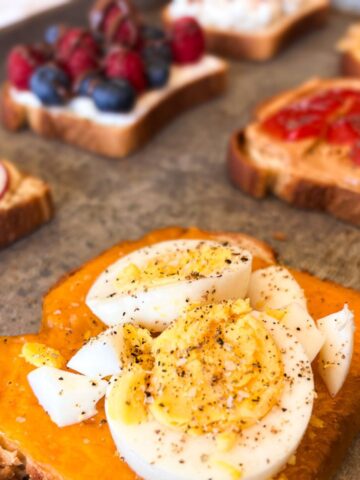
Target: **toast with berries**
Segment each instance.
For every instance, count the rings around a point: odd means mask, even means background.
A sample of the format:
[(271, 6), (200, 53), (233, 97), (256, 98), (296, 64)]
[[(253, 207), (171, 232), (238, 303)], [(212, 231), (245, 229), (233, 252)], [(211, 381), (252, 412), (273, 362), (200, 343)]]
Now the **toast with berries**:
[(189, 15), (197, 18), (204, 30), (209, 51), (236, 59), (245, 59), (257, 61), (264, 61), (273, 57), (291, 41), (295, 38), (305, 33), (323, 26), (326, 22), (329, 10), (329, 0), (314, 0), (286, 3), (281, 0), (259, 6), (257, 1), (243, 2), (239, 5), (235, 0), (226, 3), (222, 2), (213, 3), (213, 0), (175, 0), (163, 10), (164, 21), (169, 24), (180, 15)]
[[(63, 366), (86, 341), (104, 331), (104, 325), (89, 309), (85, 301), (88, 291), (101, 273), (120, 258), (160, 242), (171, 242), (192, 240), (217, 242), (222, 248), (232, 246), (245, 249), (253, 255), (252, 270), (259, 279), (257, 270), (267, 268), (280, 275), (274, 282), (292, 279), (297, 289), (297, 295), (304, 295), (310, 313), (315, 319), (328, 318), (329, 313), (339, 310), (346, 302), (357, 320), (360, 314), (360, 297), (358, 292), (295, 270), (288, 271), (284, 277), (284, 267), (276, 267), (276, 259), (271, 247), (254, 238), (240, 233), (220, 232), (204, 232), (195, 228), (183, 229), (174, 227), (151, 232), (142, 239), (119, 244), (88, 263), (56, 285), (45, 297), (41, 330), (39, 334), (0, 339), (0, 392), (0, 478), (21, 478), (25, 473), (33, 480), (81, 480), (88, 478), (135, 480), (139, 478), (116, 451), (109, 429), (103, 402), (98, 403), (98, 413), (88, 420), (61, 428), (52, 421), (37, 400), (28, 382), (28, 374), (37, 366), (51, 363)], [(291, 456), (287, 464), (278, 466), (277, 471), (271, 478), (293, 480), (327, 480), (335, 473), (360, 425), (358, 404), (359, 394), (360, 363), (358, 346), (359, 336), (355, 332), (355, 350), (341, 389), (336, 396), (330, 396), (319, 375), (315, 375), (316, 396), (314, 402), (313, 413), (295, 455)], [(221, 479), (240, 478), (238, 469), (224, 469)], [(294, 291), (280, 288), (280, 297), (292, 295)], [(273, 429), (271, 433), (274, 442), (280, 430)], [(172, 455), (179, 451), (179, 445), (173, 444)], [(58, 395), (65, 394), (66, 382)], [(176, 468), (174, 476), (162, 478), (179, 478)], [(258, 435), (257, 442), (263, 441), (263, 435)], [(260, 278), (267, 279), (264, 269)], [(201, 471), (201, 478), (209, 478)], [(269, 310), (269, 315), (274, 315), (275, 310)], [(303, 406), (296, 402), (297, 410)], [(272, 322), (278, 323), (280, 316), (276, 321), (274, 316)], [(136, 351), (131, 349), (132, 355), (136, 356)], [(180, 478), (195, 478), (187, 475)], [(242, 478), (253, 478), (247, 474)], [(64, 381), (63, 375), (57, 380)], [(314, 370), (317, 362), (312, 363)], [(306, 403), (312, 403), (309, 397)], [(288, 408), (282, 408), (284, 414)]]
[(51, 26), (45, 35), (46, 48), (21, 45), (11, 51), (8, 60), (8, 82), (3, 86), (0, 104), (0, 112), (2, 123), (7, 129), (15, 131), (27, 126), (41, 136), (60, 140), (99, 154), (116, 158), (124, 157), (141, 147), (170, 121), (185, 110), (220, 95), (226, 89), (227, 65), (220, 59), (206, 54), (203, 33), (199, 25), (191, 19), (179, 20), (168, 32), (142, 23), (139, 15), (130, 2), (110, 0), (97, 2), (90, 12), (91, 30)]
[(49, 186), (44, 182), (38, 178), (24, 174), (17, 169), (14, 164), (4, 160), (0, 160), (0, 249), (23, 237), (50, 220), (53, 214), (53, 204)]
[(293, 90), (281, 94), (260, 105), (256, 112), (255, 120), (246, 127), (234, 133), (231, 138), (228, 151), (228, 168), (232, 182), (245, 192), (257, 198), (264, 198), (270, 191), (283, 200), (297, 207), (326, 211), (338, 218), (360, 226), (360, 81), (355, 79), (314, 79)]
[(339, 42), (337, 46), (337, 50), (341, 53), (341, 73), (347, 76), (358, 77), (360, 76), (360, 24), (358, 23), (350, 26), (344, 36)]

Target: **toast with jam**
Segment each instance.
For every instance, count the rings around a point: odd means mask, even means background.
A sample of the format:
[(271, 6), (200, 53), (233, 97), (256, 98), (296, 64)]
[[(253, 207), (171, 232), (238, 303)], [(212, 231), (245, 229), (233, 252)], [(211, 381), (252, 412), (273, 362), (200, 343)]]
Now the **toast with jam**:
[(270, 193), (297, 207), (309, 209), (323, 210), (340, 219), (360, 226), (360, 81), (355, 79), (314, 79), (292, 90), (279, 94), (258, 107), (254, 119), (248, 126), (235, 132), (231, 137), (227, 158), (230, 177), (234, 184), (246, 193), (257, 198), (263, 198)]

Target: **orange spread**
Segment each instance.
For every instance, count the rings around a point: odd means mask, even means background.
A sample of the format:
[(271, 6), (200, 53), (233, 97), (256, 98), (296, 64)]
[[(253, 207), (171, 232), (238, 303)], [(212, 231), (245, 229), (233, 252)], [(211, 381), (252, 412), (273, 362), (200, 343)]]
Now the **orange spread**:
[[(60, 351), (67, 360), (79, 349), (85, 340), (103, 330), (104, 326), (90, 311), (85, 304), (85, 297), (94, 280), (107, 266), (126, 254), (147, 244), (169, 239), (184, 238), (211, 238), (211, 234), (192, 229), (186, 231), (176, 228), (170, 228), (150, 234), (140, 241), (120, 244), (89, 263), (57, 285), (45, 298), (41, 331), (36, 335), (0, 338), (0, 433), (10, 440), (28, 457), (38, 464), (47, 472), (61, 478), (75, 480), (106, 479), (136, 480), (136, 476), (118, 456), (105, 420), (103, 401), (98, 406), (98, 414), (86, 422), (61, 429), (54, 424), (39, 405), (28, 384), (26, 376), (33, 368), (19, 356), (23, 343), (31, 341), (41, 342)], [(309, 302), (309, 309), (315, 319), (341, 309), (346, 302), (360, 319), (360, 293), (314, 278), (308, 274), (291, 271), (304, 289)], [(359, 391), (360, 363), (359, 348), (355, 356), (349, 377), (340, 395), (334, 399), (330, 398), (320, 380), (316, 382), (319, 398), (316, 402), (314, 414), (326, 422), (326, 411), (335, 411), (331, 417), (335, 423), (340, 419), (334, 418), (349, 411), (354, 396), (352, 392)], [(337, 433), (329, 427), (326, 440), (322, 434), (322, 449), (317, 448), (317, 434), (319, 430), (316, 426), (310, 426), (298, 452), (296, 465), (288, 466), (285, 472), (288, 479), (300, 478), (297, 465), (302, 464), (302, 474), (308, 468), (310, 473), (326, 452), (326, 444)], [(263, 261), (255, 259), (254, 268), (265, 266)], [(356, 346), (360, 342), (359, 329), (356, 335)], [(306, 454), (306, 462), (300, 459)]]

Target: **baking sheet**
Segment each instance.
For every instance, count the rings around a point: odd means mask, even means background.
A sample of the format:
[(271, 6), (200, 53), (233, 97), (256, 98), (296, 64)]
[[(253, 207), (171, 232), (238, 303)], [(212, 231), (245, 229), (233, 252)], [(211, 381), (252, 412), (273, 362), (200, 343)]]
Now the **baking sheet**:
[[(327, 28), (311, 34), (289, 48), (273, 61), (262, 64), (240, 62), (232, 63), (229, 90), (225, 96), (185, 114), (172, 123), (141, 151), (124, 160), (116, 161), (99, 157), (56, 142), (49, 142), (30, 133), (12, 134), (0, 129), (0, 155), (12, 160), (23, 169), (43, 177), (52, 185), (57, 209), (56, 218), (36, 233), (0, 253), (0, 334), (16, 334), (36, 331), (40, 321), (42, 295), (62, 276), (120, 240), (138, 237), (152, 229), (174, 224), (185, 226), (196, 225), (204, 229), (244, 231), (268, 242), (278, 251), (281, 261), (355, 288), (360, 288), (360, 230), (321, 213), (296, 210), (273, 198), (259, 202), (242, 194), (229, 184), (224, 162), (226, 147), (230, 132), (246, 122), (255, 104), (270, 95), (295, 85), (312, 76), (335, 76), (338, 72), (338, 57), (333, 47), (354, 17), (333, 13)], [(89, 0), (80, 0), (59, 10), (48, 13), (0, 34), (0, 57), (4, 60), (12, 44), (39, 39), (46, 25), (53, 22), (83, 23)], [(336, 480), (355, 480), (360, 478), (360, 437), (352, 449)], [(284, 232), (288, 241), (276, 240), (273, 234), (278, 231)], [(0, 74), (3, 79), (5, 67), (3, 61)], [(157, 18), (152, 10), (148, 17)]]

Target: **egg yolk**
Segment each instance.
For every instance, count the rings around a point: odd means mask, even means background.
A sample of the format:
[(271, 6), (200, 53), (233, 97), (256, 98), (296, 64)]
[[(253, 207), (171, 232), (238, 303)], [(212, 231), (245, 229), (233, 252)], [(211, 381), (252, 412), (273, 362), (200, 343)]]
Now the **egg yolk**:
[[(123, 392), (117, 393), (116, 407), (111, 410), (126, 423), (131, 424), (135, 416), (129, 413), (129, 404), (119, 401), (123, 398), (136, 398), (137, 411), (141, 403), (143, 411), (157, 419), (161, 424), (177, 428), (194, 435), (215, 434), (219, 444), (219, 449), (228, 450), (236, 440), (236, 436), (241, 430), (252, 426), (267, 414), (280, 398), (283, 390), (284, 373), (280, 352), (271, 335), (264, 325), (260, 316), (253, 313), (248, 302), (243, 300), (236, 300), (207, 305), (193, 306), (180, 318), (154, 340), (152, 345), (153, 367), (141, 376), (137, 365), (133, 372), (129, 369), (126, 376), (119, 377), (116, 389)], [(137, 418), (144, 418), (138, 411)]]
[(62, 368), (65, 366), (66, 362), (60, 353), (56, 350), (44, 344), (39, 343), (35, 342), (28, 342), (23, 345), (21, 353), (21, 357), (25, 359), (29, 363), (34, 366), (37, 367), (47, 366), (57, 368)]
[(122, 330), (123, 342), (121, 356), (121, 361), (124, 369), (126, 370), (135, 364), (140, 366), (144, 369), (147, 370), (151, 369), (153, 365), (152, 346), (152, 338), (148, 330), (128, 323), (123, 325)]
[(122, 289), (127, 288), (134, 289), (145, 286), (157, 286), (183, 280), (193, 280), (214, 275), (219, 275), (227, 267), (232, 263), (234, 253), (231, 248), (220, 245), (208, 245), (200, 242), (197, 247), (192, 249), (181, 249), (157, 256), (151, 257), (148, 262), (140, 267), (133, 263), (124, 268), (118, 275), (115, 282), (118, 289)]

